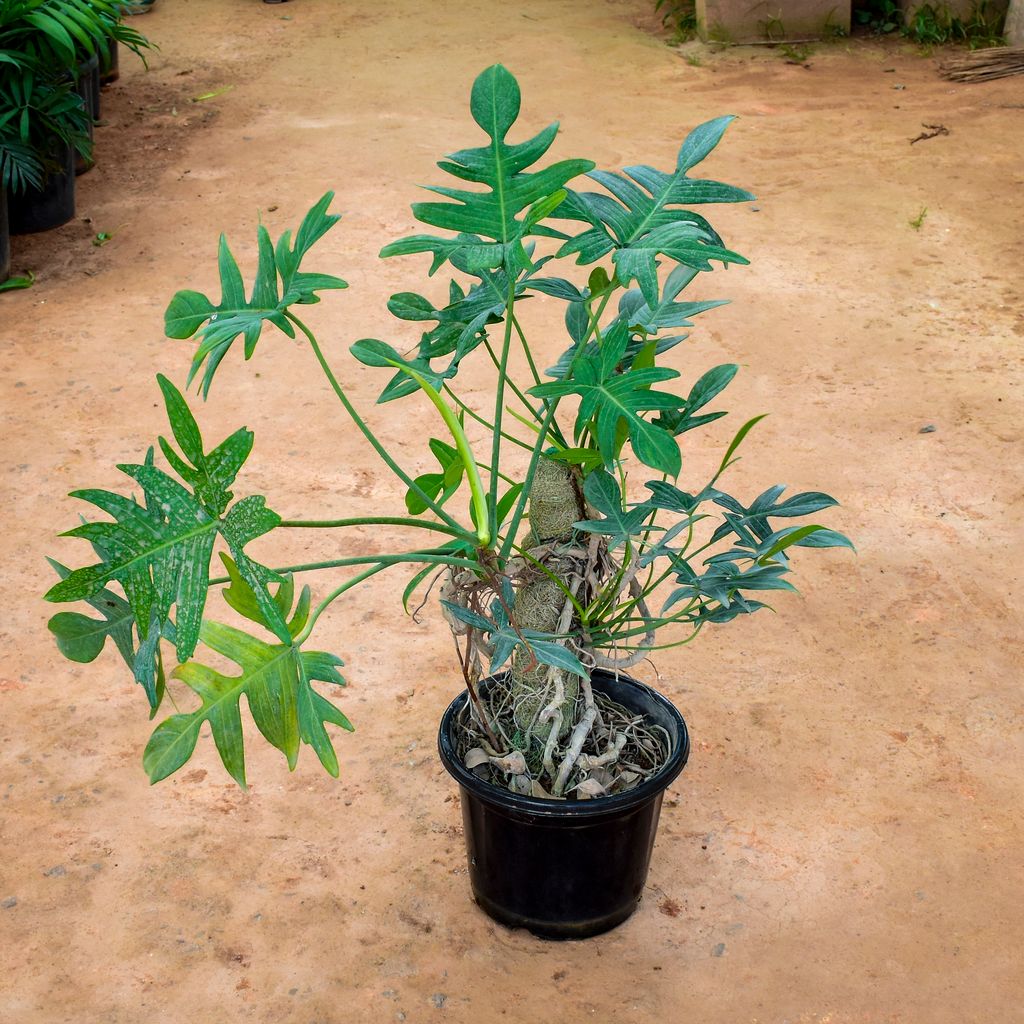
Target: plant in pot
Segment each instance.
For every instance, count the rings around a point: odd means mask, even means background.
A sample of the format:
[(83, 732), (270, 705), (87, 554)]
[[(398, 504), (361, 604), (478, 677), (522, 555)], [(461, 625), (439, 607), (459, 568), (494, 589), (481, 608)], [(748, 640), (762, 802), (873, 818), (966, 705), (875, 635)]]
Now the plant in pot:
[[(736, 430), (709, 477), (682, 487), (680, 440), (727, 414), (710, 406), (738, 372), (733, 363), (685, 374), (663, 363), (678, 352), (694, 317), (723, 303), (680, 296), (713, 263), (744, 264), (693, 206), (753, 199), (741, 189), (689, 173), (716, 147), (731, 118), (712, 119), (688, 134), (670, 171), (635, 165), (620, 173), (597, 171), (589, 160), (566, 159), (537, 168), (556, 136), (557, 124), (524, 141), (507, 141), (521, 107), (518, 83), (504, 67), (484, 70), (472, 87), (470, 111), (487, 140), (439, 162), (458, 185), (431, 187), (442, 199), (413, 205), (414, 216), (432, 230), (387, 244), (382, 257), (429, 253), (431, 275), (448, 267), (453, 277), (441, 297), (403, 291), (390, 299), (389, 310), (421, 335), (413, 346), (363, 338), (350, 346), (356, 361), (388, 374), (379, 402), (413, 404), (438, 425), (428, 444), (434, 470), (414, 476), (382, 442), (353, 405), (340, 372), (297, 310), (344, 281), (303, 267), (309, 250), (336, 223), (327, 194), (275, 245), (260, 225), (256, 277), (250, 296), (224, 237), (219, 250), (220, 302), (194, 291), (177, 292), (166, 311), (166, 334), (198, 342), (187, 381), (198, 381), (204, 398), (237, 338), (250, 358), (268, 327), (302, 342), (356, 429), (405, 488), (405, 507), (394, 514), (311, 519), (283, 518), (258, 494), (234, 500), (231, 488), (254, 442), (244, 427), (209, 450), (180, 390), (159, 376), (173, 440), (158, 439), (166, 471), (151, 448), (141, 463), (119, 467), (141, 491), (140, 499), (96, 489), (73, 492), (108, 516), (68, 531), (92, 544), (97, 560), (73, 571), (59, 563), (50, 601), (87, 601), (102, 617), (63, 611), (49, 622), (62, 652), (75, 661), (91, 661), (110, 636), (157, 712), (171, 679), (192, 691), (194, 706), (157, 724), (142, 758), (153, 783), (185, 765), (206, 722), (226, 770), (244, 786), (242, 695), (259, 730), (294, 765), (305, 743), (333, 776), (339, 765), (326, 725), (352, 726), (316, 684), (342, 684), (340, 657), (309, 648), (310, 637), (332, 602), (384, 570), (413, 570), (403, 595), (406, 609), (436, 582), (465, 688), (445, 712), (438, 738), (442, 761), (461, 786), (473, 893), (492, 917), (556, 938), (593, 934), (623, 921), (637, 904), (646, 874), (663, 792), (683, 767), (690, 747), (681, 715), (666, 699), (625, 674), (643, 658), (687, 644), (704, 628), (762, 610), (764, 591), (794, 589), (786, 578), (796, 549), (851, 545), (839, 532), (796, 521), (836, 504), (817, 491), (785, 496), (779, 485), (746, 502), (723, 490), (722, 478), (758, 416)], [(358, 529), (407, 531), (407, 546), (300, 565), (263, 565), (245, 548), (272, 530)], [(556, 345), (531, 339), (531, 298), (564, 305), (565, 339)], [(469, 360), (493, 371), (493, 388), (483, 405), (456, 389), (456, 377)], [(225, 624), (206, 608), (211, 587), (255, 629)], [(347, 572), (311, 593), (293, 574)], [(590, 267), (583, 280), (551, 272), (559, 260)], [(211, 667), (199, 645), (237, 665), (234, 672)], [(173, 650), (178, 666), (165, 675), (164, 654)], [(209, 566), (219, 544), (223, 575)]]
[(92, 123), (98, 112), (98, 88), (92, 89), (98, 63), (119, 40), (138, 54), (149, 45), (143, 36), (120, 23), (118, 6), (106, 0), (13, 0), (0, 6), (0, 188), (7, 192), (12, 233), (24, 233), (56, 227), (70, 220), (75, 211), (74, 170), (77, 155), (79, 170), (90, 167)]
[(74, 153), (91, 154), (90, 123), (84, 104), (70, 81), (57, 81), (28, 67), (16, 70), (0, 62), (0, 202), (5, 206), (12, 235), (43, 230), (65, 223), (74, 215)]

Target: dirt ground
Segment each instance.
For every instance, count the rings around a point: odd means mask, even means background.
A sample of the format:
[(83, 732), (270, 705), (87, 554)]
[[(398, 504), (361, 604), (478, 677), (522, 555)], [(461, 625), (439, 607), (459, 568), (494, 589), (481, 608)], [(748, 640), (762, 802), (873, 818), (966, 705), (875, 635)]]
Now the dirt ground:
[[(1021, 479), (1024, 222), (1024, 78), (955, 86), (909, 46), (842, 41), (816, 50), (807, 68), (760, 49), (675, 53), (653, 34), (648, 0), (340, 3), (329, 0), (164, 0), (138, 25), (163, 47), (146, 74), (133, 59), (105, 95), (97, 168), (79, 181), (79, 220), (45, 236), (14, 240), (14, 266), (39, 275), (34, 289), (0, 296), (0, 356), (6, 520), (0, 766), (0, 1020), (14, 1024), (432, 1021), (656, 1022), (696, 1019), (711, 1024), (963, 1024), (1021, 1019), (1022, 939)], [(477, 140), (466, 102), (474, 74), (499, 59), (521, 78), (525, 126), (563, 121), (558, 155), (669, 167), (685, 130), (725, 111), (740, 115), (706, 172), (755, 191), (757, 206), (715, 211), (715, 225), (753, 264), (707, 277), (700, 294), (735, 301), (707, 315), (677, 363), (689, 379), (725, 360), (742, 363), (722, 431), (687, 460), (715, 450), (744, 418), (768, 411), (729, 482), (748, 498), (775, 481), (836, 494), (844, 505), (829, 521), (855, 538), (859, 552), (808, 553), (797, 565), (801, 595), (783, 595), (777, 610), (720, 629), (638, 671), (681, 706), (695, 736), (692, 762), (668, 794), (645, 900), (625, 926), (585, 943), (552, 944), (492, 924), (469, 898), (457, 795), (435, 756), (436, 720), (459, 686), (449, 638), (434, 610), (419, 625), (394, 614), (405, 577), (380, 578), (320, 622), (317, 645), (343, 655), (351, 685), (339, 701), (358, 729), (337, 739), (343, 777), (331, 781), (306, 749), (295, 774), (253, 735), (247, 793), (228, 780), (207, 737), (185, 771), (150, 789), (139, 760), (150, 730), (143, 696), (109, 652), (87, 667), (62, 661), (46, 628), (47, 553), (82, 565), (83, 544), (54, 538), (84, 507), (64, 495), (74, 487), (120, 485), (115, 462), (136, 461), (164, 427), (155, 373), (183, 382), (192, 347), (162, 339), (162, 308), (177, 287), (215, 288), (215, 235), (223, 228), (250, 274), (258, 210), (275, 237), (330, 187), (346, 220), (322, 242), (316, 268), (345, 276), (353, 287), (309, 312), (344, 380), (409, 466), (427, 468), (416, 408), (371, 409), (380, 380), (356, 367), (346, 347), (361, 336), (414, 340), (384, 309), (391, 292), (424, 285), (419, 260), (376, 261), (381, 245), (413, 229), (414, 184), (440, 181), (434, 160)], [(251, 365), (226, 364), (200, 420), (209, 439), (247, 423), (258, 439), (243, 485), (290, 518), (392, 510), (402, 494), (341, 417), (307, 350), (268, 334)], [(291, 538), (285, 557), (322, 558), (392, 540)], [(945, 124), (949, 134), (910, 145), (924, 124)]]

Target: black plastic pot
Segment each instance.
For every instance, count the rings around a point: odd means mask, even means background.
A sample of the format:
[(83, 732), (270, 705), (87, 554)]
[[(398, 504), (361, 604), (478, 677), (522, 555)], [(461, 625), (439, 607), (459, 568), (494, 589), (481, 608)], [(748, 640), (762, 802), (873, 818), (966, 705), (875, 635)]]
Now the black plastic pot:
[(0, 187), (0, 283), (6, 281), (10, 275), (10, 238), (7, 207), (6, 190)]
[(101, 86), (109, 85), (118, 80), (120, 76), (119, 63), (119, 45), (116, 41), (110, 40), (109, 49), (107, 58), (101, 62), (99, 81)]
[[(94, 53), (90, 58), (79, 64), (76, 70), (75, 91), (82, 99), (89, 122), (88, 133), (91, 141), (94, 136), (93, 124), (99, 119), (100, 109), (100, 79), (98, 55)], [(75, 174), (81, 174), (91, 169), (96, 162), (92, 159), (88, 159), (79, 153), (75, 154)]]
[(34, 233), (55, 228), (71, 220), (75, 213), (75, 188), (74, 155), (71, 145), (65, 145), (58, 154), (58, 162), (63, 165), (63, 170), (49, 173), (41, 190), (29, 188), (25, 193), (8, 193), (8, 211), (10, 234), (15, 235)]
[(592, 679), (593, 688), (666, 729), (671, 741), (671, 754), (661, 773), (629, 792), (597, 799), (555, 801), (521, 796), (478, 779), (456, 756), (452, 733), (454, 723), (468, 696), (464, 691), (443, 714), (439, 734), (439, 752), (444, 766), (459, 784), (471, 885), (475, 899), (490, 916), (506, 925), (525, 928), (542, 938), (581, 939), (609, 930), (626, 920), (636, 909), (646, 880), (664, 791), (677, 777), (688, 760), (690, 745), (685, 721), (675, 707), (656, 691), (626, 676), (596, 670)]

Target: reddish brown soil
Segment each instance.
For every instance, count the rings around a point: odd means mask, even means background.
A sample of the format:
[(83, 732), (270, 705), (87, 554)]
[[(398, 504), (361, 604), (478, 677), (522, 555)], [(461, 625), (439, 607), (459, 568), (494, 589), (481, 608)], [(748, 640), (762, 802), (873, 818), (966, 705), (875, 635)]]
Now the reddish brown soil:
[[(14, 265), (38, 273), (33, 290), (0, 296), (0, 364), (6, 497), (0, 784), (0, 1020), (14, 1024), (433, 1021), (967, 1024), (1018, 1019), (1021, 1004), (1022, 726), (1020, 581), (1024, 79), (954, 86), (910, 48), (838, 44), (813, 53), (809, 70), (759, 50), (705, 53), (694, 67), (648, 32), (647, 0), (344, 3), (304, 0), (271, 7), (252, 0), (165, 0), (138, 25), (163, 46), (146, 75), (132, 59), (106, 98), (96, 169), (80, 181), (80, 220), (44, 237), (15, 240)], [(368, 410), (380, 381), (357, 370), (345, 347), (359, 336), (398, 336), (383, 306), (391, 291), (422, 285), (417, 261), (377, 262), (380, 245), (412, 228), (413, 183), (437, 181), (434, 159), (477, 138), (465, 103), (473, 74), (497, 59), (521, 77), (526, 124), (562, 119), (561, 155), (589, 155), (606, 167), (643, 160), (668, 166), (686, 129), (724, 111), (741, 115), (707, 172), (753, 189), (759, 206), (719, 212), (715, 224), (754, 264), (707, 280), (703, 292), (735, 301), (710, 315), (678, 362), (686, 377), (727, 359), (743, 363), (724, 424), (767, 411), (730, 483), (748, 497), (774, 481), (836, 493), (845, 505), (831, 520), (857, 540), (859, 556), (832, 552), (800, 558), (801, 595), (658, 661), (661, 688), (685, 710), (696, 740), (691, 765), (668, 795), (645, 900), (626, 926), (588, 943), (554, 945), (493, 925), (469, 900), (457, 798), (433, 751), (437, 719), (458, 685), (448, 636), (433, 610), (421, 626), (394, 615), (403, 579), (383, 579), (322, 620), (319, 644), (344, 655), (351, 684), (342, 701), (358, 732), (339, 738), (342, 781), (326, 778), (307, 750), (295, 775), (253, 736), (247, 793), (228, 781), (207, 738), (180, 775), (150, 790), (139, 761), (149, 730), (142, 696), (109, 654), (89, 667), (63, 662), (46, 630), (47, 552), (71, 562), (85, 557), (78, 542), (52, 539), (79, 514), (69, 488), (118, 484), (115, 462), (136, 460), (163, 426), (154, 373), (183, 380), (190, 347), (162, 339), (161, 310), (176, 287), (213, 288), (216, 233), (223, 228), (248, 267), (257, 210), (276, 235), (329, 187), (347, 219), (322, 245), (319, 265), (353, 284), (310, 313), (340, 371)], [(290, 516), (393, 509), (401, 494), (339, 415), (306, 350), (268, 336), (250, 366), (227, 365), (201, 422), (211, 439), (247, 422), (258, 442), (244, 485)], [(371, 417), (411, 465), (425, 465), (419, 414), (385, 408)], [(333, 542), (294, 538), (286, 557), (324, 557), (386, 541), (365, 536)], [(950, 134), (910, 146), (924, 123), (945, 123)], [(698, 467), (719, 449), (709, 442), (686, 456)]]

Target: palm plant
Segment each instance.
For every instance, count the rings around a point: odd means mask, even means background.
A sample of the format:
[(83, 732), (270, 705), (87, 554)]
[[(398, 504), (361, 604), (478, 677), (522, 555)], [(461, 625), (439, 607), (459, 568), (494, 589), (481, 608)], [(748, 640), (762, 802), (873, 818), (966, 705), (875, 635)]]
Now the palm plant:
[(18, 74), (7, 74), (0, 68), (0, 186), (16, 193), (42, 188), (48, 174), (64, 169), (60, 153), (69, 145), (88, 159), (92, 146), (89, 134), (89, 120), (83, 103), (70, 81), (56, 81), (46, 76), (40, 77), (33, 69), (27, 68)]
[(88, 57), (95, 53), (105, 59), (113, 43), (122, 43), (141, 57), (150, 44), (140, 33), (121, 22), (121, 5), (113, 0), (7, 0), (0, 9), (0, 64), (9, 62), (22, 66), (29, 62), (54, 71), (71, 71), (83, 56)]
[(88, 116), (73, 86), (78, 63), (94, 54), (104, 58), (119, 41), (140, 55), (149, 44), (141, 34), (121, 24), (119, 6), (109, 0), (9, 0), (0, 6), (0, 186), (15, 192), (42, 187), (48, 174), (63, 168), (59, 153), (69, 145), (88, 159), (91, 147)]

